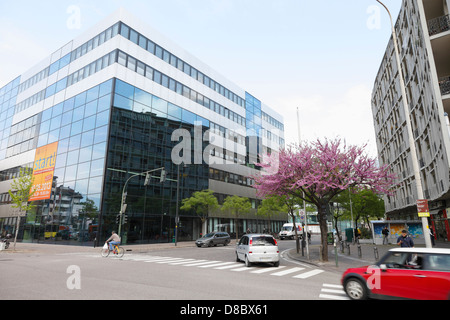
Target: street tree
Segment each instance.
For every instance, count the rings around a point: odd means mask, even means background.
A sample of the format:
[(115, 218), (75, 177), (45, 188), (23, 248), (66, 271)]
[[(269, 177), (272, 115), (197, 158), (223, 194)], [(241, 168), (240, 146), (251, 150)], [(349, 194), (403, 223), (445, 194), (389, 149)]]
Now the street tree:
[(277, 153), (273, 153), (265, 158), (263, 163), (258, 163), (266, 172), (253, 177), (259, 196), (274, 195), (286, 195), (302, 199), (317, 206), (318, 218), (321, 234), (321, 257), (322, 261), (328, 261), (327, 238), (328, 227), (327, 222), (327, 216), (329, 212), (329, 202), (338, 194), (350, 188), (359, 189), (370, 189), (377, 193), (392, 193), (392, 188), (397, 178), (392, 174), (387, 166), (378, 167), (376, 159), (368, 156), (365, 152), (366, 145), (361, 146), (351, 145), (347, 146), (341, 139), (337, 138), (333, 140), (325, 139), (325, 141), (317, 140), (309, 143), (293, 144)]
[(200, 217), (202, 224), (202, 231), (204, 235), (206, 232), (206, 220), (207, 222), (209, 212), (218, 209), (219, 205), (217, 199), (214, 195), (212, 190), (207, 189), (200, 191), (194, 192), (192, 196), (188, 198), (182, 200), (182, 205), (179, 209), (186, 211), (193, 211)]
[(229, 211), (236, 219), (236, 240), (238, 240), (239, 222), (239, 217), (245, 214), (250, 212), (251, 208), (251, 204), (249, 199), (245, 197), (241, 197), (234, 195), (233, 196), (229, 196), (225, 198), (224, 202), (221, 209), (223, 211)]
[[(288, 209), (283, 200), (283, 197), (276, 196), (272, 196), (272, 195), (267, 197), (261, 201), (261, 205), (258, 206), (257, 212), (257, 216), (266, 217), (269, 221), (269, 225), (270, 227), (271, 225), (272, 218), (277, 216), (288, 211)], [(269, 232), (273, 232), (275, 230), (270, 230), (269, 226)]]
[(11, 198), (12, 204), (12, 208), (18, 209), (16, 226), (13, 249), (15, 251), (18, 233), (20, 225), (21, 217), (25, 215), (27, 211), (32, 210), (36, 206), (28, 201), (33, 195), (36, 191), (36, 189), (32, 188), (34, 181), (31, 168), (20, 168), (19, 177), (14, 179), (8, 192)]

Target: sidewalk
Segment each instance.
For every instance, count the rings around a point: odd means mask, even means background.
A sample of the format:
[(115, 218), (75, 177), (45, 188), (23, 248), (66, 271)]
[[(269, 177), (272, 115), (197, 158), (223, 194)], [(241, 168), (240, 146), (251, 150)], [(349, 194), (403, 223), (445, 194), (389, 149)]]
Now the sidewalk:
[[(78, 245), (56, 244), (34, 243), (26, 243), (18, 242), (16, 245), (16, 251), (13, 250), (13, 242), (7, 250), (0, 251), (0, 255), (3, 254), (25, 253), (58, 254), (72, 252), (86, 252), (99, 253), (102, 247), (84, 246)], [(195, 247), (195, 241), (189, 241), (187, 242), (178, 242), (176, 247), (174, 243), (161, 243), (133, 245), (122, 245), (126, 251), (143, 253), (158, 250), (175, 248)]]
[[(344, 248), (344, 252), (341, 252), (340, 245), (336, 246), (338, 259), (336, 267), (336, 258), (334, 245), (328, 245), (328, 261), (326, 262), (320, 261), (320, 244), (309, 245), (309, 261), (307, 257), (306, 248), (304, 248), (303, 256), (301, 248), (298, 254), (295, 247), (288, 251), (288, 256), (292, 259), (308, 264), (327, 269), (342, 272), (349, 268), (354, 267), (374, 264), (381, 258), (391, 249), (399, 247), (394, 244), (383, 245), (365, 244), (360, 244), (361, 250), (361, 256), (359, 256), (358, 249), (358, 245), (354, 244), (349, 244), (350, 251), (350, 255), (347, 247)], [(437, 242), (434, 248), (450, 248), (450, 243), (446, 242)], [(424, 245), (418, 245), (415, 247), (424, 247)], [(378, 254), (378, 258), (376, 257), (376, 253)]]

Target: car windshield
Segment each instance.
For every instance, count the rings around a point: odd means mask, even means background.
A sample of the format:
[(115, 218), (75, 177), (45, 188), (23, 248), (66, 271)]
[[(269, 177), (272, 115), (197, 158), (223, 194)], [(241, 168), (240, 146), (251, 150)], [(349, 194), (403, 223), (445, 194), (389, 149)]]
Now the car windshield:
[(294, 228), (291, 226), (283, 226), (282, 229), (282, 231), (290, 231)]
[(205, 235), (204, 234), (203, 238), (209, 238), (213, 237), (215, 233), (209, 233)]
[(257, 237), (252, 237), (252, 245), (255, 246), (267, 246), (276, 245), (273, 237), (259, 236), (255, 236)]

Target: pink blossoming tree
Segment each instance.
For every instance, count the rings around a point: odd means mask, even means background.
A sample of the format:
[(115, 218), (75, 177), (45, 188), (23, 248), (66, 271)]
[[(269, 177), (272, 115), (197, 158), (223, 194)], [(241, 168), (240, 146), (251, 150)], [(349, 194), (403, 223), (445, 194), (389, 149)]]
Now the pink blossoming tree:
[(263, 173), (255, 177), (255, 187), (259, 196), (275, 195), (301, 199), (317, 206), (319, 223), (321, 232), (322, 260), (328, 262), (327, 237), (327, 221), (328, 203), (338, 194), (350, 188), (354, 190), (363, 189), (370, 189), (379, 194), (391, 194), (397, 177), (392, 174), (387, 166), (379, 167), (375, 159), (365, 155), (365, 146), (348, 146), (339, 139), (320, 141), (319, 139), (313, 142), (300, 145), (291, 145), (278, 153), (268, 156), (259, 164), (263, 169)]

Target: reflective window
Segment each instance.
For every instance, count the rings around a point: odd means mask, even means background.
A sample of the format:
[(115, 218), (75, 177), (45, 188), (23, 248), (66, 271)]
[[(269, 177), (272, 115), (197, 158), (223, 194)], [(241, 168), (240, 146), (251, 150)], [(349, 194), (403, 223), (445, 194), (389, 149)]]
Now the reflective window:
[[(89, 178), (89, 177), (91, 170), (91, 164), (90, 162), (86, 162), (84, 163), (80, 163), (78, 166), (77, 179), (82, 179)], [(87, 190), (86, 191), (87, 193)]]
[(116, 82), (115, 91), (116, 93), (121, 95), (130, 99), (133, 99), (134, 95), (134, 86), (132, 86), (122, 81), (117, 79)]

